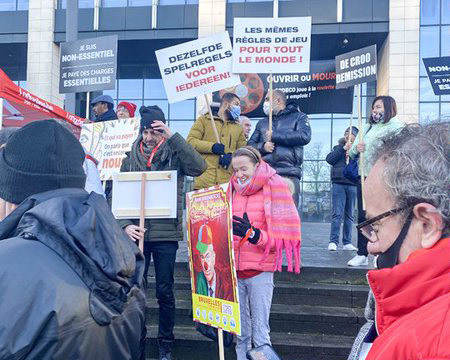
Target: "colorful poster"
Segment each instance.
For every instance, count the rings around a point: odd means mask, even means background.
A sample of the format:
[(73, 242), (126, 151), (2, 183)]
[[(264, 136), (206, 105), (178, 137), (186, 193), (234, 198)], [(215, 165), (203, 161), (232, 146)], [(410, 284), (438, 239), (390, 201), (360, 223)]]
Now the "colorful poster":
[(120, 172), (122, 161), (125, 157), (125, 153), (131, 150), (132, 143), (135, 141), (139, 134), (140, 121), (136, 118), (128, 118), (109, 121), (85, 124), (82, 128), (80, 138), (80, 142), (85, 151), (93, 155), (98, 162), (98, 168), (101, 180), (112, 180), (112, 175), (117, 172)]
[[(336, 89), (335, 60), (312, 60), (309, 73), (295, 74), (273, 74), (273, 88), (282, 90), (286, 95), (288, 102), (297, 104), (301, 111), (307, 114), (332, 113), (341, 113), (348, 114), (352, 112), (353, 98), (353, 87), (342, 89)], [(250, 118), (266, 117), (263, 111), (263, 103), (269, 87), (268, 78), (268, 74), (240, 74), (241, 84), (233, 87), (222, 90), (213, 94), (213, 102), (220, 102), (220, 97), (226, 92), (230, 92), (234, 93), (240, 97), (241, 103), (242, 114)]]
[(190, 267), (193, 310), (193, 320), (239, 335), (241, 333), (236, 271), (234, 265), (234, 255), (232, 241), (232, 222), (231, 201), (227, 196), (227, 184), (191, 192), (186, 195), (189, 262)]
[(238, 76), (231, 73), (232, 60), (232, 52), (231, 43), (228, 32), (224, 32), (210, 36), (187, 42), (174, 46), (155, 51), (162, 78), (169, 102), (173, 103), (216, 91), (239, 84), (240, 81)]
[(306, 73), (310, 71), (311, 34), (312, 21), (311, 17), (254, 18), (247, 18), (234, 18), (233, 37), (233, 61), (232, 68), (234, 73)]

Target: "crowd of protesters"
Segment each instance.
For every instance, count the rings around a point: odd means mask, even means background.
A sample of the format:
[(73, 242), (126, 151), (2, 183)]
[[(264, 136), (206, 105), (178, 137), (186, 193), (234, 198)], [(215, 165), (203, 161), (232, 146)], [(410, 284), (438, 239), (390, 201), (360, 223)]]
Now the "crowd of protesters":
[[(233, 201), (234, 250), (241, 260), (236, 265), (241, 312), (242, 334), (237, 339), (236, 352), (238, 360), (244, 360), (250, 348), (270, 343), (269, 317), (273, 291), (273, 272), (281, 261), (275, 247), (292, 240), (300, 243), (300, 220), (298, 209), (303, 149), (311, 140), (311, 129), (307, 116), (278, 89), (267, 95), (264, 104), (265, 118), (259, 121), (252, 135), (250, 121), (241, 115), (239, 96), (225, 92), (211, 122), (209, 114), (201, 115), (194, 123), (186, 140), (178, 133), (172, 133), (161, 109), (156, 106), (143, 106), (139, 109), (140, 131), (121, 167), (121, 172), (177, 170), (177, 219), (147, 219), (142, 229), (134, 219), (115, 221), (102, 191), (85, 190), (86, 178), (95, 163), (68, 130), (53, 120), (33, 122), (4, 137), (0, 150), (0, 283), (2, 290), (0, 305), (0, 359), (79, 359), (145, 359), (145, 287), (150, 261), (154, 264), (159, 312), (158, 347), (160, 360), (170, 360), (175, 338), (173, 332), (175, 321), (174, 270), (178, 242), (183, 240), (183, 184), (185, 176), (195, 177), (194, 190), (229, 182)], [(358, 205), (358, 253), (347, 265), (352, 266), (368, 265), (368, 253), (378, 255), (376, 269), (368, 272), (370, 290), (366, 312), (367, 321), (355, 340), (349, 360), (412, 359), (446, 359), (450, 350), (450, 297), (450, 208), (449, 123), (444, 122), (425, 125), (405, 125), (396, 118), (397, 111), (394, 98), (381, 95), (373, 101), (371, 115), (363, 129), (348, 128), (326, 160), (331, 166), (333, 214), (328, 250), (337, 251), (343, 221), (343, 249), (355, 251), (351, 238), (355, 200)], [(121, 101), (115, 113), (113, 98), (103, 94), (91, 101), (96, 122), (135, 117), (136, 104)], [(143, 255), (134, 243), (144, 238)], [(269, 129), (269, 109), (274, 124)]]

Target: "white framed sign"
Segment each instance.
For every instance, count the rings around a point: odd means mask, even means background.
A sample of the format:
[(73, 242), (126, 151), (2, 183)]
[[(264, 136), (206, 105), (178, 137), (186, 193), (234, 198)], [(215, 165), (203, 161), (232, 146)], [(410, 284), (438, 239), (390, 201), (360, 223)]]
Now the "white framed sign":
[(146, 178), (145, 195), (145, 208), (144, 213), (146, 219), (157, 218), (177, 218), (177, 171), (151, 171), (149, 172), (123, 172), (113, 174), (112, 209), (114, 216), (118, 219), (139, 219), (141, 208), (141, 188), (142, 174), (144, 173)]
[(155, 51), (161, 74), (169, 103), (173, 103), (227, 88), (240, 84), (240, 77), (232, 74), (232, 48), (228, 32), (223, 32), (211, 36), (187, 42), (174, 46)]
[(310, 69), (311, 31), (312, 17), (293, 17), (289, 18), (234, 18), (233, 47), (233, 73), (308, 73)]

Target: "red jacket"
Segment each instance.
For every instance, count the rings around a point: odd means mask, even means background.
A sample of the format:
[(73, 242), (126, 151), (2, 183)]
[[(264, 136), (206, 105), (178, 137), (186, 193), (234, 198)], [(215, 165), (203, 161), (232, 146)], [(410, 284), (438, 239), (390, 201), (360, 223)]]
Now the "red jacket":
[(374, 342), (366, 360), (437, 360), (450, 359), (450, 238), (443, 238), (432, 249), (422, 249), (411, 254), (407, 261), (390, 269), (374, 270), (368, 272), (368, 279), (376, 301), (376, 325), (379, 336)]
[(246, 212), (252, 225), (261, 231), (260, 238), (256, 246), (247, 241), (240, 245), (241, 237), (234, 236), (233, 242), (235, 255), (236, 270), (241, 271), (248, 270), (269, 271), (273, 272), (275, 260), (275, 248), (271, 249), (268, 257), (264, 260), (264, 250), (268, 243), (267, 224), (264, 209), (264, 200), (263, 191), (262, 189), (248, 196), (242, 195), (237, 192), (233, 192), (233, 201), (232, 206), (233, 214), (239, 217), (243, 217), (244, 212)]

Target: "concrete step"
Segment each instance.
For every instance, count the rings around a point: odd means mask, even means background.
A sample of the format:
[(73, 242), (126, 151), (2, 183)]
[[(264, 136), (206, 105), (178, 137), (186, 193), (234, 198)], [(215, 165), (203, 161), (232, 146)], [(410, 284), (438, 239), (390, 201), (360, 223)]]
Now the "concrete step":
[[(300, 334), (271, 332), (271, 340), (274, 348), (283, 360), (346, 360), (351, 348), (354, 338), (353, 336), (324, 335), (314, 334)], [(216, 343), (206, 338), (199, 333), (191, 326), (189, 327), (177, 327), (174, 332), (176, 340), (173, 350), (173, 360), (198, 360), (200, 359), (218, 360), (218, 347)], [(157, 326), (148, 326), (147, 343), (146, 351), (147, 359), (157, 358), (158, 353), (156, 340), (157, 330)], [(234, 344), (229, 348), (225, 348), (225, 358), (228, 360), (236, 360)]]
[[(314, 305), (318, 304), (324, 306), (354, 308), (361, 308), (365, 306), (368, 292), (368, 286), (364, 285), (333, 284), (304, 282), (299, 279), (296, 281), (284, 281), (276, 279), (273, 300), (273, 304), (298, 305)], [(176, 299), (183, 300), (191, 300), (191, 285), (190, 278), (186, 277), (176, 277), (174, 286)], [(150, 300), (155, 297), (155, 277), (149, 277), (148, 282), (147, 296)]]
[[(307, 334), (319, 334), (342, 335), (355, 336), (360, 328), (365, 322), (363, 309), (356, 309), (332, 307), (301, 305), (295, 305), (273, 304), (271, 309), (270, 320), (270, 326), (272, 331), (277, 332)], [(189, 327), (195, 326), (192, 317), (192, 306), (190, 300), (176, 300), (176, 327)], [(159, 308), (156, 300), (147, 300), (148, 325), (158, 325)]]
[[(275, 281), (309, 282), (310, 283), (337, 284), (367, 285), (366, 274), (368, 269), (360, 268), (353, 268), (349, 267), (343, 268), (319, 267), (302, 267), (299, 275), (287, 272), (285, 266), (282, 272), (275, 272)], [(188, 263), (182, 262), (175, 263), (175, 277), (180, 277), (189, 278), (189, 268)], [(152, 263), (149, 269), (149, 277), (154, 277), (154, 269)]]

